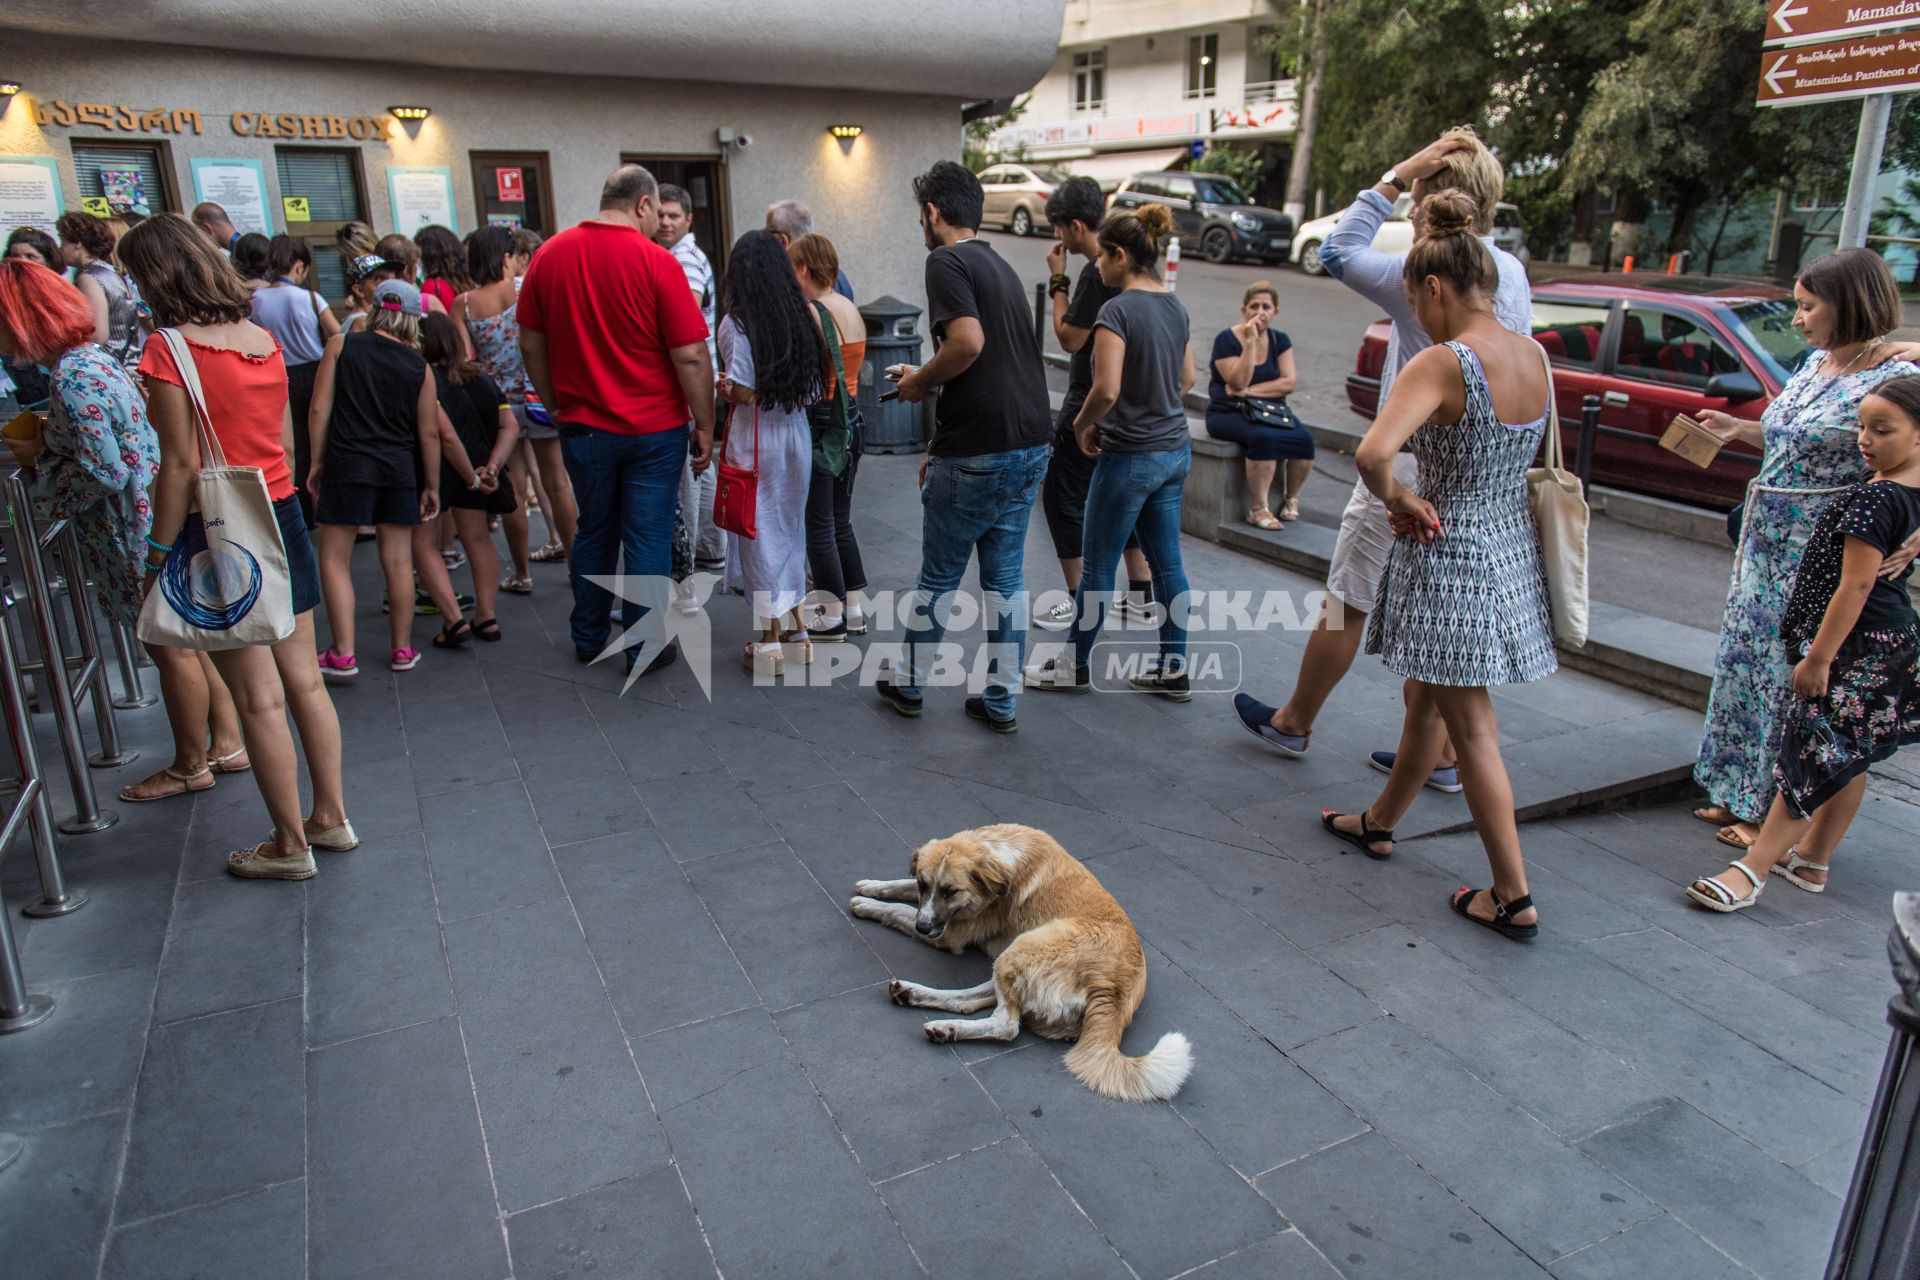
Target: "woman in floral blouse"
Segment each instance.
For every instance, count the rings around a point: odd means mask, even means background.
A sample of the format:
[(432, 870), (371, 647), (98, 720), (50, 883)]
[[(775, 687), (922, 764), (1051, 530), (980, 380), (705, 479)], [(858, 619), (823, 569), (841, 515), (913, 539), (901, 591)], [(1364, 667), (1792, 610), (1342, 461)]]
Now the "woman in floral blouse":
[[(0, 355), (24, 357), (49, 370), (48, 416), (40, 435), (6, 441), (19, 465), (36, 473), (36, 516), (41, 522), (69, 519), (106, 616), (116, 624), (135, 625), (141, 612), (143, 567), (152, 523), (149, 489), (159, 471), (159, 445), (141, 394), (117, 360), (93, 340), (94, 317), (81, 293), (57, 274), (22, 262), (0, 262)], [(121, 791), (122, 799), (135, 802), (165, 798), (213, 786), (213, 771), (234, 772), (248, 768), (233, 700), (201, 655), (179, 650), (155, 654), (177, 746), (173, 765)]]

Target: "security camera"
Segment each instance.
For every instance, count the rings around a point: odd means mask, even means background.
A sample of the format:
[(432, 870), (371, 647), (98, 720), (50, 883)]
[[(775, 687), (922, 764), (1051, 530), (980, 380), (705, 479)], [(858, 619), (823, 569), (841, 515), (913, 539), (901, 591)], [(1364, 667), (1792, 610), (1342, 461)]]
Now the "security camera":
[(735, 135), (733, 140), (733, 144), (737, 149), (744, 150), (750, 148), (753, 144), (753, 139), (751, 135), (742, 132)]

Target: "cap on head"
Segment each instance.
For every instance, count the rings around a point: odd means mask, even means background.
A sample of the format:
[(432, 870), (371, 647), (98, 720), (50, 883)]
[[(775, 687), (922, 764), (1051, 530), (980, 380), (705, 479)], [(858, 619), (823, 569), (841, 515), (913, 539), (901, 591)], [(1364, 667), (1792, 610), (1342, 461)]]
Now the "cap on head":
[(403, 280), (393, 279), (382, 282), (375, 288), (374, 295), (375, 304), (384, 309), (398, 311), (404, 315), (419, 317), (424, 314), (419, 288)]
[(364, 279), (386, 264), (385, 260), (376, 254), (364, 254), (353, 258), (346, 268), (347, 274), (356, 282)]

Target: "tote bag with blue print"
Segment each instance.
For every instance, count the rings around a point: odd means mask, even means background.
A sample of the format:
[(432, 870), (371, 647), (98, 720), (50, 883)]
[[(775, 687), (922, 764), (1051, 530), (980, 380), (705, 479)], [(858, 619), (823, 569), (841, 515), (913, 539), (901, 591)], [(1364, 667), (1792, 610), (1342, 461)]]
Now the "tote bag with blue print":
[(271, 644), (290, 636), (294, 628), (291, 582), (285, 549), (261, 468), (229, 466), (212, 425), (194, 358), (186, 340), (173, 328), (161, 328), (155, 337), (166, 342), (192, 405), (201, 454), (193, 508), (143, 606), (137, 632), (141, 640), (152, 644), (207, 651)]

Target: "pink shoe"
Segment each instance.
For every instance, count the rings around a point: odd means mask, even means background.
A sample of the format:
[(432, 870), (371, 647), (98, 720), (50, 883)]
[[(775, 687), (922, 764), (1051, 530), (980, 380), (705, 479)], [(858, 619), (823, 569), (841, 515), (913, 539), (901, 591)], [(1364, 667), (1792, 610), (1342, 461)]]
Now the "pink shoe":
[(339, 654), (331, 645), (317, 655), (317, 661), (324, 678), (345, 679), (356, 676), (359, 672), (355, 655), (349, 654), (345, 655)]
[(411, 670), (420, 662), (421, 654), (417, 649), (409, 647), (393, 649), (390, 665), (390, 669), (396, 672), (401, 672)]

